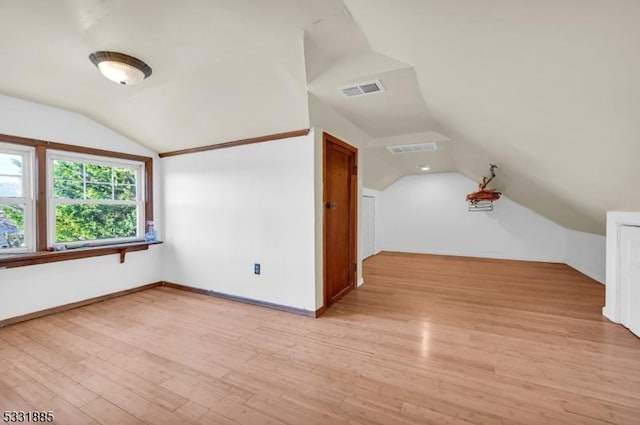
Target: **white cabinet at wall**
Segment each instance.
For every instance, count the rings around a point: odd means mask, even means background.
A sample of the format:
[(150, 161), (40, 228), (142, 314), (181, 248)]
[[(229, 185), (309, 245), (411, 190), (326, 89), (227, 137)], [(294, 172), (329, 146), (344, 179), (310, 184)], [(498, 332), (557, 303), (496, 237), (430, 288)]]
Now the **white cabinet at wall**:
[(627, 327), (635, 334), (640, 336), (640, 227), (630, 226), (620, 226), (620, 296), (621, 308), (620, 323)]
[(607, 318), (628, 328), (640, 337), (640, 213), (610, 212), (607, 215), (607, 259), (606, 304), (602, 312)]

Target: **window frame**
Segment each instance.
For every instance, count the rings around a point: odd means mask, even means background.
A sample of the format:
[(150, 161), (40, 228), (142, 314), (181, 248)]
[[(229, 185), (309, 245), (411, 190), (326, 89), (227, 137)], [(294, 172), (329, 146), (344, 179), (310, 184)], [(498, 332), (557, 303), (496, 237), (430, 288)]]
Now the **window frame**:
[(122, 160), (143, 163), (144, 174), (143, 181), (139, 181), (144, 194), (144, 214), (143, 223), (153, 220), (153, 158), (145, 156), (49, 141), (28, 138), (11, 135), (0, 134), (0, 143), (14, 146), (18, 149), (32, 148), (34, 152), (31, 173), (31, 182), (33, 198), (35, 205), (33, 209), (33, 230), (32, 234), (35, 242), (30, 252), (8, 253), (0, 252), (0, 269), (98, 256), (119, 253), (121, 262), (124, 262), (126, 252), (145, 250), (151, 245), (163, 243), (161, 241), (153, 242), (140, 241), (111, 243), (95, 243), (88, 247), (77, 247), (66, 251), (50, 252), (48, 241), (48, 170), (47, 155), (48, 151), (62, 151), (71, 155), (82, 154), (103, 157), (108, 161), (118, 162)]
[(25, 247), (13, 248), (5, 248), (0, 250), (0, 255), (5, 254), (26, 253), (35, 251), (36, 239), (35, 209), (34, 180), (35, 150), (33, 147), (18, 145), (6, 142), (0, 139), (0, 153), (12, 155), (18, 155), (22, 157), (22, 192), (20, 197), (0, 197), (0, 205), (25, 205), (24, 224)]
[[(144, 240), (146, 219), (145, 203), (146, 195), (144, 183), (145, 179), (145, 169), (144, 162), (136, 161), (57, 150), (47, 150), (47, 202), (48, 206), (47, 217), (47, 243), (49, 247), (58, 247), (73, 248), (88, 245), (108, 245), (122, 243), (127, 243)], [(132, 201), (77, 199), (59, 198), (54, 196), (54, 168), (53, 163), (57, 160), (70, 161), (103, 166), (129, 168), (135, 169), (137, 174), (136, 185), (136, 199)], [(56, 206), (61, 205), (74, 205), (72, 204), (87, 205), (135, 205), (138, 210), (136, 228), (136, 236), (120, 238), (113, 238), (64, 242), (56, 242), (57, 233), (56, 224)]]

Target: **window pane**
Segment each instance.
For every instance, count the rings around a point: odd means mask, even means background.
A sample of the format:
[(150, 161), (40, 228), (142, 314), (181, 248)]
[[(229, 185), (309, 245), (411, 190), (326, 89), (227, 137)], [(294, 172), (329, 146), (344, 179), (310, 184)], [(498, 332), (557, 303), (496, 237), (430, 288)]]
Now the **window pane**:
[(0, 197), (22, 197), (22, 177), (18, 177), (8, 176), (0, 174)]
[(54, 160), (54, 179), (73, 180), (83, 180), (83, 167), (82, 163), (69, 161), (58, 160)]
[(92, 164), (86, 164), (86, 171), (87, 181), (96, 182), (107, 183), (112, 184), (112, 174), (113, 168), (109, 166), (105, 166)]
[(129, 206), (111, 205), (91, 205), (81, 204), (79, 205), (57, 205), (56, 210), (56, 243), (132, 237), (137, 236), (137, 207), (133, 205)]
[(132, 169), (120, 168), (114, 168), (115, 176), (115, 183), (117, 184), (136, 185), (136, 170)]
[(4, 249), (25, 247), (24, 220), (25, 222), (25, 210), (24, 205), (2, 205), (0, 208), (0, 250)]
[(83, 181), (58, 180), (54, 180), (54, 197), (58, 198), (73, 199), (84, 199), (83, 192)]
[(19, 155), (4, 153), (0, 153), (0, 197), (23, 197), (22, 182), (22, 165), (23, 157)]
[(136, 186), (130, 185), (116, 185), (115, 190), (115, 200), (136, 200)]
[(109, 200), (113, 199), (113, 187), (110, 183), (106, 184), (92, 183), (86, 183), (86, 199), (90, 199)]
[(79, 162), (54, 160), (54, 192), (53, 196), (57, 198), (69, 199), (122, 200), (136, 200), (137, 190), (136, 186), (138, 173), (137, 168), (116, 167), (90, 164)]

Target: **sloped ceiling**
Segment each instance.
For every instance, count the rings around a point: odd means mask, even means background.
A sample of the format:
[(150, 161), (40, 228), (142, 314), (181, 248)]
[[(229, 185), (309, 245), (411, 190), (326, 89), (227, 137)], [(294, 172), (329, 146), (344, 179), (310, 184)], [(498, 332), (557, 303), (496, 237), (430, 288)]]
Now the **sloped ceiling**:
[(499, 185), (509, 196), (569, 228), (600, 233), (604, 232), (604, 215), (607, 210), (640, 210), (639, 169), (640, 147), (640, 2), (615, 0), (610, 2), (570, 0), (532, 2), (504, 0), (462, 1), (422, 0), (344, 0), (354, 19), (365, 35), (372, 50), (413, 65), (429, 112), (440, 131), (455, 142), (460, 152), (454, 160), (457, 170), (477, 179), (487, 166), (485, 159), (501, 164)]
[[(0, 0), (0, 92), (6, 94), (82, 113), (157, 151), (168, 151), (309, 127), (302, 34), (311, 24), (346, 12), (341, 0), (247, 0), (239, 1), (217, 0), (55, 0)], [(113, 50), (139, 57), (153, 68), (152, 76), (137, 86), (119, 86), (103, 78), (87, 57), (96, 50)]]
[[(80, 112), (159, 152), (181, 149), (314, 126), (309, 120), (307, 91), (369, 134), (371, 141), (362, 151), (365, 186), (382, 189), (405, 174), (418, 172), (415, 165), (428, 162), (433, 171), (459, 171), (476, 180), (486, 173), (489, 161), (499, 164), (496, 186), (511, 198), (569, 228), (603, 234), (606, 210), (640, 210), (639, 168), (640, 149), (640, 1), (565, 0), (549, 1), (499, 0), (307, 0), (191, 0), (183, 3), (170, 0), (0, 0), (0, 93)], [(138, 86), (122, 87), (105, 80), (87, 58), (95, 50), (114, 50), (136, 56), (153, 66), (153, 76)], [(348, 100), (339, 96), (338, 87), (379, 78), (388, 92)], [(438, 140), (439, 151), (415, 156), (390, 155), (385, 145), (429, 141)]]

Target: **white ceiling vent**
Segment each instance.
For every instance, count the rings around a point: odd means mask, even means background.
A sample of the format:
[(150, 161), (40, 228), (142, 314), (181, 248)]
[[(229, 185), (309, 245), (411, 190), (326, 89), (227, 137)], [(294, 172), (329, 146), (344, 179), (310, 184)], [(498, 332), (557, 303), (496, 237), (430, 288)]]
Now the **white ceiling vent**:
[(385, 88), (379, 80), (374, 81), (366, 82), (340, 88), (340, 91), (344, 97), (354, 97), (377, 93), (385, 92)]
[(410, 144), (404, 145), (399, 145), (387, 146), (388, 151), (394, 154), (406, 153), (427, 152), (434, 151), (438, 149), (437, 142), (429, 142), (427, 143)]

